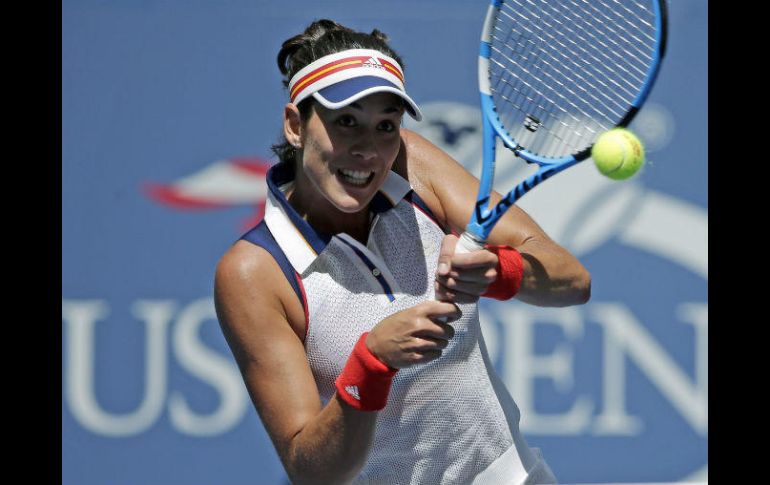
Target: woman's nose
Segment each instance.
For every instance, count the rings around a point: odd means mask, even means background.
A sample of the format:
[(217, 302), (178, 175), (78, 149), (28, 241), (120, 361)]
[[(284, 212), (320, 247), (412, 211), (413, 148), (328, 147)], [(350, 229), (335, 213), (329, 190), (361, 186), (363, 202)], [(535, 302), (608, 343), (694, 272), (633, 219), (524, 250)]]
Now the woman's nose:
[(377, 150), (376, 145), (373, 139), (370, 135), (360, 135), (355, 141), (351, 147), (351, 154), (362, 159), (367, 160), (374, 158), (377, 154)]

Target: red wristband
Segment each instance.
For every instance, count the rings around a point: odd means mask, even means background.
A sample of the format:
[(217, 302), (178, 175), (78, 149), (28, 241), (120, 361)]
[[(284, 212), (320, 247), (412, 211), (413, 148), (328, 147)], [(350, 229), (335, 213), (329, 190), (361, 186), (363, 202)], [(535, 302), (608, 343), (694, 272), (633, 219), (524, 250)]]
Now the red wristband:
[(391, 368), (374, 356), (366, 346), (365, 342), (368, 332), (364, 332), (360, 337), (353, 349), (342, 372), (335, 381), (337, 393), (342, 400), (353, 408), (364, 411), (379, 411), (385, 407), (391, 386), (392, 380), (398, 370)]
[(515, 249), (509, 246), (502, 245), (498, 246), (487, 245), (485, 248), (498, 256), (499, 262), (497, 268), (498, 275), (496, 279), (481, 296), (493, 298), (499, 300), (507, 300), (513, 297), (519, 291), (523, 276), (523, 266), (521, 254)]

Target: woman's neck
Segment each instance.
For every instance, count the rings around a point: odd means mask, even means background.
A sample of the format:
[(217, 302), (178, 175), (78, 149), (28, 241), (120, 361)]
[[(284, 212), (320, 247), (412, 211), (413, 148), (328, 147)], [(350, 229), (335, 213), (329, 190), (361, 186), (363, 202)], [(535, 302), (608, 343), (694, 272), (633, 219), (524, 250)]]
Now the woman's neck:
[(370, 211), (368, 207), (356, 213), (344, 213), (334, 206), (324, 197), (316, 191), (310, 190), (305, 186), (310, 182), (297, 177), (292, 186), (287, 191), (286, 196), (289, 203), (305, 221), (315, 229), (326, 234), (333, 235), (344, 232), (365, 245), (367, 241), (372, 219)]

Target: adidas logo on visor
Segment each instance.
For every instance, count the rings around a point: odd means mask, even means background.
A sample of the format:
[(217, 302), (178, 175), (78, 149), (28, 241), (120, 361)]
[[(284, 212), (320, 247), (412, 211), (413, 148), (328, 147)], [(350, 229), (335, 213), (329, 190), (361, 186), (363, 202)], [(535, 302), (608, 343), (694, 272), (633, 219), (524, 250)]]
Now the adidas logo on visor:
[(365, 67), (370, 67), (382, 69), (386, 69), (378, 59), (374, 57), (370, 57), (369, 59), (362, 64)]

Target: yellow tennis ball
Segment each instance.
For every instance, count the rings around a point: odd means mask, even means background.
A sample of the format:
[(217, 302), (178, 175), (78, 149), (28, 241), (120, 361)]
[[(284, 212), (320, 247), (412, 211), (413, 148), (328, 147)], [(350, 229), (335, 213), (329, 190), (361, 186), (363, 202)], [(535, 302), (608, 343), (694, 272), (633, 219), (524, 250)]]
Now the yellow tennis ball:
[(604, 175), (615, 180), (625, 180), (636, 174), (643, 165), (645, 160), (644, 147), (640, 140), (629, 130), (622, 128), (615, 128), (605, 132), (600, 135), (593, 146), (591, 155), (598, 170)]

